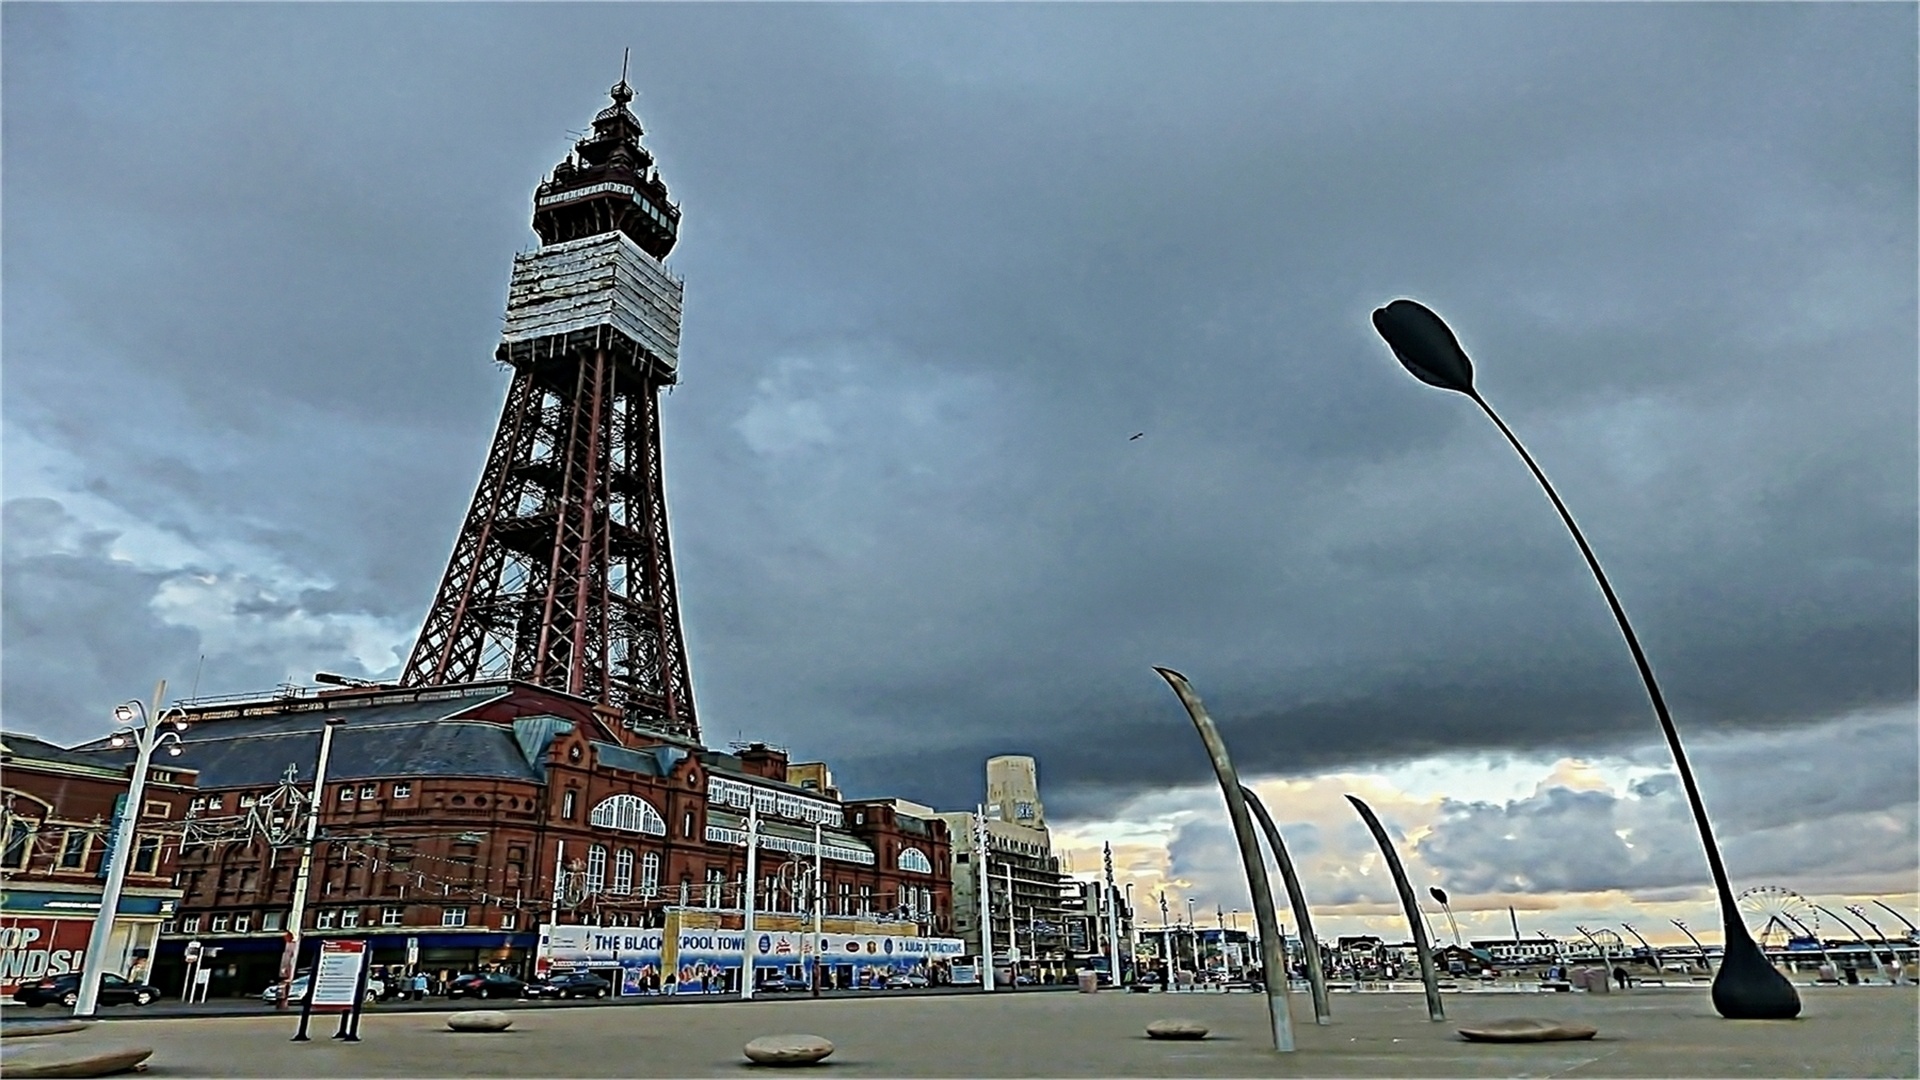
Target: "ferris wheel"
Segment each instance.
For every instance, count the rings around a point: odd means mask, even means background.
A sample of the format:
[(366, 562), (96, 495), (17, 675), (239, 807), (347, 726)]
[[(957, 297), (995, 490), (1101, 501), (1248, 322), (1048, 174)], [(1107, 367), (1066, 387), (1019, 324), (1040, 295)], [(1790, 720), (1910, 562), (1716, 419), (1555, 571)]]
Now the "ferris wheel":
[(1819, 910), (1810, 900), (1793, 890), (1781, 886), (1763, 885), (1743, 890), (1735, 900), (1744, 921), (1753, 936), (1763, 947), (1778, 944), (1783, 946), (1795, 939), (1810, 937), (1819, 941)]

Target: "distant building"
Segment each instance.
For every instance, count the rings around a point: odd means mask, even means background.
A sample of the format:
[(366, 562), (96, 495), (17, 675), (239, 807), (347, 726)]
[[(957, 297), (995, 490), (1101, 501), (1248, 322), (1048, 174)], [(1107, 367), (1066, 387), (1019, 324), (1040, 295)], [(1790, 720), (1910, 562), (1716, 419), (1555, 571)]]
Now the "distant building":
[(1029, 756), (999, 756), (987, 760), (985, 820), (989, 848), (984, 857), (976, 849), (976, 827), (981, 819), (971, 812), (940, 812), (951, 842), (953, 903), (952, 932), (965, 941), (970, 955), (980, 954), (979, 895), (983, 873), (988, 883), (996, 968), (1043, 982), (1062, 980), (1072, 968), (1062, 892), (1072, 884), (1061, 875), (1059, 859), (1053, 852), (1037, 781), (1037, 763)]
[(1127, 905), (1123, 891), (1117, 887), (1108, 891), (1103, 878), (1092, 880), (1069, 880), (1063, 884), (1063, 917), (1067, 927), (1067, 944), (1071, 966), (1077, 970), (1091, 969), (1105, 972), (1111, 965), (1111, 943), (1116, 927), (1121, 959), (1121, 979), (1126, 981), (1135, 967), (1133, 941), (1135, 937), (1134, 913)]
[[(940, 934), (951, 920), (946, 824), (900, 812), (889, 800), (841, 800), (803, 765), (799, 776), (816, 786), (791, 783), (786, 751), (761, 743), (740, 743), (728, 751), (618, 725), (590, 701), (513, 679), (428, 689), (371, 686), (189, 705), (179, 765), (198, 770), (198, 787), (173, 819), (185, 845), (177, 860), (179, 912), (162, 926), (156, 985), (177, 990), (189, 940), (217, 950), (211, 996), (249, 994), (269, 985), (278, 970), (304, 821), (323, 724), (330, 716), (342, 719), (333, 741), (306, 904), (305, 935), (368, 938), (376, 966), (411, 964), (433, 973), (494, 965), (531, 975), (542, 923), (661, 928), (670, 909), (709, 912), (718, 927), (740, 919), (748, 802), (759, 806), (756, 908), (768, 918), (796, 916), (808, 898), (794, 886), (812, 867), (815, 826), (819, 826), (828, 916), (884, 920), (908, 934)], [(62, 754), (122, 777), (132, 751), (102, 741)]]
[(1566, 946), (1558, 940), (1537, 937), (1532, 939), (1480, 939), (1469, 942), (1473, 950), (1483, 952), (1498, 964), (1508, 966), (1554, 963), (1566, 955)]
[(173, 882), (182, 826), (197, 779), (193, 769), (155, 763), (138, 809), (126, 806), (131, 771), (128, 766), (60, 747), (33, 736), (10, 731), (0, 734), (0, 766), (5, 774), (0, 793), (0, 877), (0, 996), (10, 996), (23, 980), (80, 971), (102, 897), (110, 832), (118, 815), (137, 812), (132, 857), (105, 962), (107, 970), (137, 980), (149, 972), (163, 921), (173, 917), (183, 892)]

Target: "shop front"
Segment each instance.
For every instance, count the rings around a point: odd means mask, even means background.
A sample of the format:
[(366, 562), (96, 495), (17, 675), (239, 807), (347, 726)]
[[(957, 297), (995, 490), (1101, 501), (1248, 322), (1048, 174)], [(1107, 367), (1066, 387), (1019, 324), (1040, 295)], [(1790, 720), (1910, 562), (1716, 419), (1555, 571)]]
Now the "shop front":
[(620, 995), (659, 993), (690, 995), (738, 993), (744, 956), (750, 955), (756, 987), (781, 979), (810, 983), (817, 963), (823, 973), (823, 986), (836, 989), (879, 988), (894, 974), (918, 975), (932, 982), (944, 980), (944, 967), (964, 949), (961, 940), (897, 934), (828, 933), (818, 936), (795, 929), (756, 930), (752, 935), (719, 926), (710, 912), (668, 912), (664, 928), (645, 929), (572, 925), (542, 926), (535, 974), (587, 970), (608, 978)]
[[(305, 971), (318, 951), (317, 938), (349, 938), (368, 941), (371, 973), (388, 981), (420, 971), (436, 984), (457, 975), (483, 970), (500, 970), (527, 978), (537, 935), (490, 932), (456, 933), (412, 933), (394, 931), (372, 934), (348, 931), (306, 936), (298, 968)], [(200, 942), (201, 968), (208, 976), (207, 997), (252, 997), (277, 982), (286, 939), (283, 933), (232, 936), (170, 936), (161, 943), (153, 983), (172, 996), (183, 993), (188, 967), (184, 956), (190, 939)]]
[[(0, 896), (0, 996), (9, 1000), (21, 982), (81, 971), (100, 903), (100, 893), (21, 888), (10, 880)], [(136, 895), (123, 894), (104, 960), (105, 970), (135, 981), (148, 981), (161, 921), (172, 916), (176, 900), (172, 897)]]

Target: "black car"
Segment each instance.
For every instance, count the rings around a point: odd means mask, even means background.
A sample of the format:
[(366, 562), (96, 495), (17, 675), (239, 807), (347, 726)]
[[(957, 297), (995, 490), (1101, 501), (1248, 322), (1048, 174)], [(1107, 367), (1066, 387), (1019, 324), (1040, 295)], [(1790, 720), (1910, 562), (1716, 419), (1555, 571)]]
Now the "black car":
[(527, 985), (525, 991), (529, 997), (549, 997), (567, 999), (578, 997), (601, 998), (608, 996), (611, 991), (611, 984), (608, 980), (590, 972), (578, 971), (553, 976)]
[(447, 993), (448, 998), (468, 996), (484, 999), (491, 998), (515, 998), (524, 996), (528, 985), (516, 977), (496, 972), (463, 974), (448, 982)]
[[(80, 975), (68, 974), (23, 982), (13, 995), (14, 1000), (32, 1008), (54, 1002), (70, 1008), (77, 1004)], [(160, 998), (160, 990), (148, 984), (130, 982), (116, 974), (106, 973), (102, 977), (97, 1000), (100, 1005), (128, 1004), (145, 1006)]]

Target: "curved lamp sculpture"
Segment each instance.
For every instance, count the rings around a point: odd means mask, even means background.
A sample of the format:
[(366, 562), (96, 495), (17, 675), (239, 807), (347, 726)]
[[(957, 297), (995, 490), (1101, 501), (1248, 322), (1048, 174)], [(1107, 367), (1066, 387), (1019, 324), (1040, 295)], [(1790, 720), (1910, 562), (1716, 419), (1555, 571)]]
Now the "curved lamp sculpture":
[(1346, 797), (1359, 813), (1379, 846), (1405, 911), (1418, 956), (1430, 1019), (1435, 1022), (1443, 1022), (1445, 1017), (1439, 992), (1437, 973), (1433, 959), (1431, 942), (1426, 930), (1425, 922), (1399, 856), (1382, 824), (1370, 806), (1357, 797), (1350, 794)]
[(1222, 739), (1202, 703), (1184, 676), (1170, 669), (1155, 667), (1181, 700), (1204, 743), (1226, 800), (1252, 896), (1261, 944), (1263, 974), (1275, 1051), (1286, 1052), (1294, 1051), (1294, 1039), (1286, 999), (1288, 980), (1284, 949), (1265, 868), (1238, 778)]
[(1898, 911), (1878, 899), (1874, 899), (1872, 902), (1894, 916), (1907, 927), (1910, 935), (1920, 935), (1920, 928)]
[(1860, 944), (1866, 947), (1872, 964), (1876, 973), (1892, 981), (1880, 959), (1878, 952), (1861, 932), (1850, 922), (1835, 912), (1820, 905), (1815, 905), (1816, 909), (1833, 919), (1848, 930)]
[(1309, 984), (1315, 1011), (1316, 1024), (1326, 1025), (1331, 1022), (1330, 1004), (1319, 952), (1318, 940), (1313, 930), (1310, 913), (1293, 864), (1275, 823), (1259, 798), (1249, 787), (1241, 786), (1243, 799), (1257, 820), (1278, 865), (1302, 941)]
[(1443, 888), (1436, 886), (1431, 886), (1428, 891), (1431, 897), (1441, 905), (1450, 927), (1456, 948), (1462, 947), (1461, 940), (1457, 924), (1450, 910), (1449, 896)]
[(1790, 1019), (1798, 1016), (1801, 1001), (1790, 982), (1766, 959), (1743, 924), (1696, 783), (1653, 672), (1620, 604), (1594, 553), (1555, 490), (1517, 438), (1474, 388), (1471, 363), (1450, 329), (1438, 315), (1415, 301), (1400, 298), (1373, 312), (1372, 323), (1406, 370), (1424, 383), (1468, 396), (1497, 426), (1541, 485), (1577, 544), (1605, 598), (1632, 655), (1673, 757), (1701, 838), (1721, 908), (1725, 944), (1721, 967), (1712, 984), (1712, 1002), (1721, 1016), (1733, 1019)]

